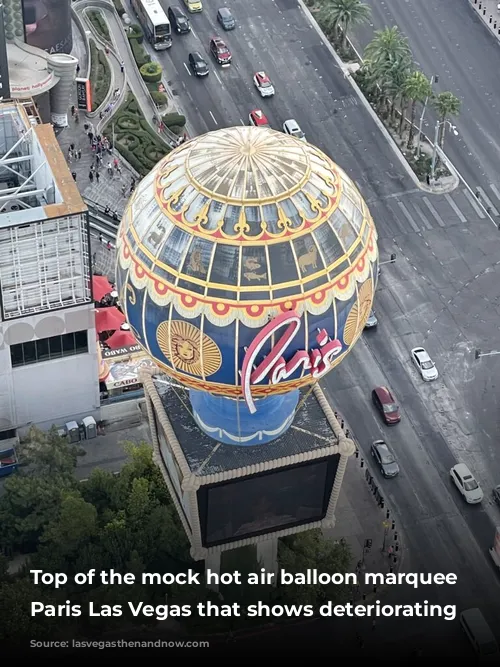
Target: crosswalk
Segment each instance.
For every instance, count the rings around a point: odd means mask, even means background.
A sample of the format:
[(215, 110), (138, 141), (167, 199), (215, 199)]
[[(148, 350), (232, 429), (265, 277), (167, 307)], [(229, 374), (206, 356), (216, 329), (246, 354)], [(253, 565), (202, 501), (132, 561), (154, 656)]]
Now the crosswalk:
[[(489, 217), (500, 220), (500, 189), (494, 184), (490, 184), (484, 187), (478, 186), (472, 192), (461, 185), (451, 193), (435, 195), (416, 190), (379, 199), (367, 199), (367, 203), (377, 226), (396, 225), (401, 233), (424, 233), (435, 229), (451, 227), (460, 224), (469, 224), (479, 220), (485, 220)], [(392, 225), (388, 220), (388, 211), (391, 215)]]

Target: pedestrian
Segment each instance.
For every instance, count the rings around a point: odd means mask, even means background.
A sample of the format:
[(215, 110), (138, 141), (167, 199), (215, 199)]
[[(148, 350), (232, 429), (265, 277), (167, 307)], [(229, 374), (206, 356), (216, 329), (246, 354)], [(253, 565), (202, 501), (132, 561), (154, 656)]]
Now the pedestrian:
[(113, 176), (113, 167), (111, 162), (108, 162), (107, 168), (108, 174), (109, 176)]
[(77, 177), (77, 176), (76, 172), (73, 171), (72, 174), (73, 179), (76, 183)]
[(95, 251), (93, 254), (93, 265), (95, 265), (96, 264), (97, 254)]
[(105, 46), (105, 52), (107, 56), (108, 54), (109, 56), (110, 52), (108, 45)]
[(79, 148), (77, 152), (77, 159), (80, 160), (82, 156), (82, 150)]
[(91, 183), (93, 182), (94, 175), (92, 170), (92, 168), (89, 172), (88, 176)]
[(124, 197), (126, 195), (126, 191), (127, 189), (125, 184), (123, 184), (121, 188), (121, 192)]
[(112, 218), (115, 221), (119, 221), (119, 219), (118, 215), (116, 211), (113, 211)]
[(89, 139), (89, 143), (92, 145), (94, 135), (93, 134), (92, 130), (89, 130), (88, 135)]
[(112, 247), (111, 244), (111, 243), (108, 239), (107, 246), (108, 251), (110, 251)]
[(70, 149), (73, 153), (75, 149), (75, 144), (73, 143), (71, 143), (70, 145)]
[(86, 122), (84, 125), (84, 129), (87, 134), (88, 134), (90, 127), (89, 129), (89, 124)]
[(78, 76), (80, 72), (80, 68), (79, 64), (77, 64), (76, 69), (76, 75)]
[(110, 213), (110, 209), (109, 205), (106, 205), (104, 210), (104, 214), (107, 215), (111, 214)]
[(71, 148), (72, 147), (68, 148), (68, 161), (71, 163), (73, 156), (73, 152)]
[(75, 111), (75, 115), (74, 117), (75, 123), (78, 123), (79, 121), (79, 112), (77, 108)]
[(99, 183), (100, 175), (98, 171), (97, 170), (95, 174), (96, 180), (96, 182)]
[(71, 113), (72, 117), (74, 117), (76, 109), (75, 105), (72, 105), (71, 108)]
[(101, 232), (99, 235), (99, 241), (102, 245), (103, 241), (103, 236)]
[(129, 193), (132, 194), (134, 192), (135, 186), (135, 181), (133, 178), (130, 185)]
[(430, 175), (428, 174), (427, 173), (426, 178), (427, 185), (430, 185)]
[(120, 67), (121, 73), (124, 73), (124, 64), (123, 59), (120, 64)]

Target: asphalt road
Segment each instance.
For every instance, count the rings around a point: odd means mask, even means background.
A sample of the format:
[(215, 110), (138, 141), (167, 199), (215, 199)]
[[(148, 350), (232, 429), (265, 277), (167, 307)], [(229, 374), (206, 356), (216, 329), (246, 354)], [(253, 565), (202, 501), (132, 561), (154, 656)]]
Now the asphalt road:
[[(355, 43), (362, 47), (369, 42), (375, 29), (396, 25), (407, 36), (417, 64), (427, 76), (438, 75), (440, 79), (433, 89), (437, 92), (450, 91), (462, 100), (462, 108), (459, 117), (451, 120), (456, 125), (460, 136), (456, 137), (447, 129), (445, 151), (459, 171), (472, 187), (482, 186), (487, 196), (491, 196), (491, 188), (500, 189), (500, 177), (498, 167), (498, 157), (500, 150), (498, 131), (500, 120), (500, 45), (484, 24), (467, 0), (415, 0), (411, 2), (400, 0), (365, 0), (372, 7), (372, 25), (355, 28)], [(430, 108), (423, 130), (433, 139), (436, 116)]]
[[(395, 450), (403, 471), (398, 479), (379, 482), (391, 508), (395, 509), (409, 555), (402, 564), (406, 571), (457, 572), (461, 584), (429, 592), (429, 600), (460, 607), (481, 606), (494, 627), (500, 628), (500, 578), (491, 565), (487, 551), (492, 542), (495, 524), (500, 523), (500, 512), (487, 500), (492, 486), (500, 481), (500, 456), (495, 445), (498, 426), (498, 403), (495, 391), (495, 357), (474, 362), (474, 348), (500, 349), (500, 332), (497, 325), (500, 303), (500, 235), (463, 186), (448, 196), (431, 196), (414, 189), (412, 182), (401, 173), (396, 158), (364, 108), (358, 103), (335, 63), (293, 0), (263, 2), (235, 0), (231, 5), (239, 28), (223, 35), (233, 54), (233, 65), (227, 69), (218, 69), (208, 53), (209, 38), (220, 31), (215, 23), (216, 6), (206, 2), (203, 14), (192, 16), (193, 34), (175, 37), (171, 50), (158, 56), (195, 133), (246, 122), (249, 110), (261, 107), (277, 130), (286, 118), (296, 117), (311, 142), (324, 150), (353, 177), (370, 206), (379, 234), (381, 261), (397, 252), (397, 262), (383, 267), (375, 304), (380, 323), (377, 331), (367, 333), (341, 367), (328, 376), (323, 384), (332, 404), (345, 416), (368, 459), (369, 443), (382, 435)], [(467, 507), (449, 481), (449, 469), (458, 459), (467, 462), (479, 478), (487, 498), (481, 507)], [(370, 389), (384, 383), (393, 389), (403, 409), (403, 422), (390, 430), (382, 427), (370, 404)], [(409, 349), (423, 343), (438, 365), (441, 376), (437, 382), (424, 385), (410, 365)], [(428, 622), (395, 626), (387, 621), (387, 641), (419, 642), (428, 637)], [(185, 68), (189, 51), (201, 50), (212, 68), (206, 80), (195, 79)], [(253, 73), (262, 68), (269, 74), (277, 90), (274, 100), (261, 100), (252, 83)], [(401, 588), (391, 594), (401, 601), (415, 598), (413, 592)], [(442, 639), (452, 656), (458, 643)], [(500, 200), (490, 188), (488, 192), (494, 205), (500, 209)], [(446, 632), (459, 636), (456, 622)]]

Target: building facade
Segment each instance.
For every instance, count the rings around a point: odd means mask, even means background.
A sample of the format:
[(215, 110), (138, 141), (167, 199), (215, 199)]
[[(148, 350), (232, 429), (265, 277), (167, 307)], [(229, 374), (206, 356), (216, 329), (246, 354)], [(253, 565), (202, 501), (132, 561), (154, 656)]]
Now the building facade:
[(67, 420), (96, 413), (99, 407), (96, 337), (91, 286), (90, 245), (87, 211), (50, 125), (42, 125), (19, 104), (0, 104), (0, 144), (2, 148), (0, 160), (0, 433), (9, 433), (33, 424), (45, 426), (64, 424)]

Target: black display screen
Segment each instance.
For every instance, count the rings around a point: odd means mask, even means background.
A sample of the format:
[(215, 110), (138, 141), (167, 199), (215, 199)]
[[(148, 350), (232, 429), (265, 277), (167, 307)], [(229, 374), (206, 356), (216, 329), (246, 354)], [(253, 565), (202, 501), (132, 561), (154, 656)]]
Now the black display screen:
[(325, 516), (338, 463), (339, 455), (250, 477), (242, 478), (229, 482), (200, 488), (198, 492), (198, 500), (203, 547), (209, 547), (320, 520)]

